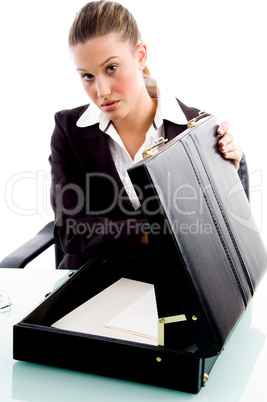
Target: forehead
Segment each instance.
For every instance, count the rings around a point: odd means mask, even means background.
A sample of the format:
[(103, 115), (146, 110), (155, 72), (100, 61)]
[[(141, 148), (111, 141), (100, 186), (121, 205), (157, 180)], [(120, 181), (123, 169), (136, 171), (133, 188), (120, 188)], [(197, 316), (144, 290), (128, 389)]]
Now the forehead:
[(128, 58), (133, 56), (130, 45), (123, 41), (122, 40), (119, 34), (115, 33), (110, 34), (91, 39), (84, 43), (85, 44), (80, 43), (70, 48), (70, 52), (73, 60), (77, 68), (80, 69), (86, 70), (89, 68), (95, 68), (99, 67), (108, 59), (112, 57), (123, 58), (123, 59)]

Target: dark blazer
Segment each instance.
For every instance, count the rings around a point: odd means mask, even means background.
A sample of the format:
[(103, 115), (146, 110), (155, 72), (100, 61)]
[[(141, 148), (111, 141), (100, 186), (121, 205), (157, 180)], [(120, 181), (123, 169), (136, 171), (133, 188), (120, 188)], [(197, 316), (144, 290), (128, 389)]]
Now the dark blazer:
[[(89, 105), (85, 105), (71, 110), (66, 110), (59, 112), (55, 115), (55, 127), (51, 141), (51, 154), (49, 158), (52, 176), (51, 197), (52, 206), (55, 213), (55, 225), (54, 234), (56, 242), (66, 255), (60, 267), (69, 269), (78, 268), (89, 259), (92, 254), (112, 250), (135, 247), (139, 242), (147, 227), (147, 223), (140, 209), (135, 211), (123, 186), (113, 161), (109, 146), (109, 137), (98, 128), (98, 124), (82, 128), (78, 127), (76, 123)], [(187, 129), (186, 125), (178, 125), (168, 121), (164, 121), (165, 135), (169, 141)], [(198, 115), (198, 109), (187, 107), (182, 102), (178, 101), (188, 121)]]

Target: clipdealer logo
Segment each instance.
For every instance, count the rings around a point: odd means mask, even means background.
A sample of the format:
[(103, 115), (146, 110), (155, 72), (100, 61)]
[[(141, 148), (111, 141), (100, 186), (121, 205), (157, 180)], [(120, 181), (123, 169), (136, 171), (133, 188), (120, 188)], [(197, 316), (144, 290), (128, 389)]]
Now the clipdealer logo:
[(51, 174), (40, 170), (36, 171), (29, 171), (19, 172), (10, 177), (6, 185), (5, 192), (5, 202), (9, 209), (15, 214), (23, 216), (42, 215), (53, 215), (53, 212), (51, 208), (50, 198)]
[[(100, 215), (106, 215), (116, 205), (129, 216), (135, 215), (135, 211), (125, 210), (124, 197), (124, 189), (119, 189), (116, 181), (109, 175), (101, 173), (86, 174), (86, 179), (85, 188), (81, 188), (77, 184), (71, 183), (64, 186), (57, 186), (57, 197), (56, 201), (58, 210), (64, 215), (72, 216), (79, 213), (84, 209), (87, 214)], [(51, 174), (39, 170), (37, 171), (18, 172), (9, 179), (6, 185), (5, 192), (5, 196), (6, 204), (13, 213), (26, 216), (37, 215), (53, 215), (50, 200)], [(204, 201), (199, 189), (187, 184), (182, 184), (174, 189), (167, 185), (167, 190), (164, 196), (166, 205), (173, 208), (181, 216), (198, 216), (198, 220), (183, 225), (178, 220), (174, 220), (175, 229), (182, 233), (186, 232), (204, 234), (209, 232), (210, 227), (206, 225), (202, 218), (205, 205)], [(262, 171), (258, 170), (250, 174), (250, 179), (251, 185), (250, 190), (251, 198), (254, 202), (253, 208), (257, 213), (255, 227), (255, 220), (251, 213), (249, 207), (247, 215), (240, 211), (235, 202), (238, 192), (242, 190), (239, 183), (232, 187), (227, 196), (227, 207), (229, 216), (240, 224), (253, 230), (262, 230), (262, 206), (263, 202), (262, 197)], [(90, 203), (91, 180), (101, 179), (104, 183), (106, 179), (113, 188), (113, 202), (104, 210), (92, 210)], [(142, 189), (135, 186), (135, 191), (141, 202), (144, 213), (148, 215), (159, 213), (159, 209), (152, 209), (153, 200), (157, 195), (145, 198)], [(70, 191), (75, 193), (77, 200), (76, 204), (69, 209), (64, 206), (64, 196)], [(155, 187), (156, 193), (163, 196), (161, 188)], [(204, 190), (207, 194), (210, 189), (208, 185)], [(81, 231), (85, 230), (78, 226), (77, 230)], [(73, 221), (72, 223), (72, 230), (74, 230)], [(170, 178), (165, 179), (171, 182)], [(99, 227), (98, 230), (104, 230)], [(156, 228), (150, 230), (158, 230)]]
[(202, 219), (197, 218), (196, 220), (190, 223), (180, 223), (177, 218), (170, 227), (166, 220), (163, 225), (163, 226), (156, 222), (150, 224), (146, 223), (137, 225), (135, 219), (128, 219), (124, 224), (118, 224), (115, 222), (107, 222), (109, 221), (88, 223), (78, 222), (74, 219), (70, 218), (66, 221), (66, 233), (69, 235), (79, 235), (84, 236), (87, 240), (94, 236), (108, 235), (113, 237), (115, 239), (119, 238), (122, 233), (123, 232), (129, 235), (133, 233), (138, 234), (157, 235), (161, 234), (165, 235), (174, 232), (183, 235), (193, 234), (198, 235), (213, 234), (213, 228), (211, 224), (206, 222)]

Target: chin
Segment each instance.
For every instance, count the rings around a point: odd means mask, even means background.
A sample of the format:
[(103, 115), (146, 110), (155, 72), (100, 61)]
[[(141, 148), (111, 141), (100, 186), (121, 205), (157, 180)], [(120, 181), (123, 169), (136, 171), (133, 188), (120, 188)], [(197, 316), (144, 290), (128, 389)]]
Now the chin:
[(112, 111), (114, 112), (106, 113), (106, 114), (109, 119), (115, 122), (118, 121), (120, 121), (127, 117), (127, 113), (123, 113), (116, 111)]

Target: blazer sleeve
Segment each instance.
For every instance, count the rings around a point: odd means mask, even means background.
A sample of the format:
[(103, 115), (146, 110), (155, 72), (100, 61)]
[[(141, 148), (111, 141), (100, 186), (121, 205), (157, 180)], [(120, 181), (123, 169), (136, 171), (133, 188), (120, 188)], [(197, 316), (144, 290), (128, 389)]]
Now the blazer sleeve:
[[(124, 245), (137, 245), (147, 228), (147, 220), (132, 218), (112, 219), (108, 215), (102, 216), (91, 215), (86, 212), (84, 197), (86, 196), (85, 181), (85, 172), (77, 162), (77, 156), (70, 140), (70, 133), (72, 128), (65, 124), (62, 124), (63, 118), (61, 112), (55, 114), (55, 126), (51, 141), (51, 153), (49, 160), (51, 167), (52, 182), (51, 187), (51, 203), (55, 216), (54, 236), (57, 244), (65, 253), (75, 255), (89, 255), (97, 249), (98, 250)], [(97, 194), (92, 194), (95, 199)]]

